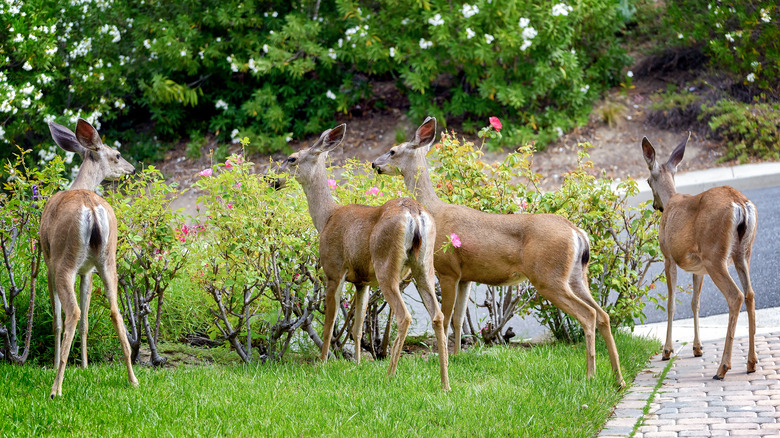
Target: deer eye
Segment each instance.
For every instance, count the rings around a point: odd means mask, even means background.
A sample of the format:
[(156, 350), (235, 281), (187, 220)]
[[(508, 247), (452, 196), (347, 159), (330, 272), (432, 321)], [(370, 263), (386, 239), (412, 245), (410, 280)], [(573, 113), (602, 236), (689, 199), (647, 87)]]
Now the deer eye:
[(291, 164), (296, 162), (297, 160), (297, 158), (295, 157), (289, 157), (287, 160), (288, 163), (292, 163)]
[(389, 155), (392, 156), (394, 156), (396, 152), (394, 151), (396, 150), (392, 149), (389, 151)]

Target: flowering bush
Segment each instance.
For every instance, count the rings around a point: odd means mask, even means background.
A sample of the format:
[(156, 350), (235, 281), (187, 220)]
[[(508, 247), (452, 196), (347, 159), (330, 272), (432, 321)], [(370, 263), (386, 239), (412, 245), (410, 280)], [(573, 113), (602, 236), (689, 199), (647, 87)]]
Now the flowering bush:
[(780, 11), (775, 0), (765, 0), (749, 2), (735, 1), (686, 0), (667, 3), (667, 15), (665, 21), (668, 39), (686, 45), (702, 43), (713, 65), (729, 70), (735, 74), (739, 83), (777, 91), (780, 83), (780, 64), (776, 63), (780, 53), (777, 42), (780, 37)]
[(627, 58), (615, 38), (624, 21), (612, 0), (591, 0), (575, 3), (548, 1), (532, 4), (480, 0), (464, 2), (389, 0), (378, 2), (343, 0), (322, 4), (315, 0), (251, 2), (240, 0), (214, 1), (106, 0), (65, 2), (4, 0), (0, 5), (0, 141), (35, 149), (38, 161), (47, 161), (60, 152), (47, 143), (46, 121), (72, 124), (80, 116), (114, 139), (113, 145), (131, 149), (129, 154), (142, 161), (159, 153), (151, 137), (155, 135), (171, 139), (215, 133), (222, 141), (236, 142), (239, 134), (250, 138), (250, 151), (279, 151), (293, 138), (319, 132), (332, 123), (335, 112), (347, 112), (358, 103), (367, 104), (372, 91), (365, 78), (384, 80), (396, 76), (398, 90), (409, 97), (411, 114), (463, 116), (467, 125), (495, 112), (511, 113), (516, 123), (504, 132), (507, 142), (537, 138), (544, 143), (584, 119), (600, 92), (617, 81)]

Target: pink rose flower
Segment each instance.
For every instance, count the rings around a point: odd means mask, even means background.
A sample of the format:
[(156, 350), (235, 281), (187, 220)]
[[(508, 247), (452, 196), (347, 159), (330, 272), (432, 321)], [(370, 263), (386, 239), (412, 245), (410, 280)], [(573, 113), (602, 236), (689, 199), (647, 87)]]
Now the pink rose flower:
[(337, 183), (335, 180), (331, 179), (327, 179), (327, 183), (330, 189), (335, 189), (337, 184)]
[(213, 173), (211, 168), (207, 168), (209, 169), (204, 169), (197, 174), (203, 177), (208, 177), (212, 176), (212, 172)]
[(460, 240), (458, 235), (456, 233), (452, 233), (449, 237), (453, 247), (457, 248), (461, 247), (462, 244)]
[(229, 209), (233, 209), (233, 204), (229, 203), (227, 205), (228, 210)]
[(382, 196), (382, 194), (379, 190), (378, 187), (373, 187), (364, 192), (368, 195), (375, 195), (379, 194), (379, 196)]
[(520, 203), (519, 205), (521, 209), (526, 210), (528, 206), (527, 200), (523, 199)]
[(502, 124), (498, 118), (496, 117), (489, 117), (489, 121), (493, 128), (494, 128), (497, 130), (501, 130), (502, 128)]

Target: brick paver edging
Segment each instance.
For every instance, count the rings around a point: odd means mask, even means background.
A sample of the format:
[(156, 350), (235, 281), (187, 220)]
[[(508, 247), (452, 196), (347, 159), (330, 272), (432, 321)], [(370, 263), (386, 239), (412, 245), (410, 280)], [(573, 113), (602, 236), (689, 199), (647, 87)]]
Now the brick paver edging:
[[(780, 382), (778, 374), (780, 367), (780, 332), (756, 336), (757, 372), (750, 374), (745, 373), (748, 348), (747, 337), (736, 338), (733, 345), (732, 368), (721, 382), (713, 379), (723, 351), (723, 340), (703, 343), (704, 353), (702, 357), (694, 357), (690, 345), (675, 345), (675, 357), (672, 362), (660, 361), (660, 355), (653, 356), (648, 368), (638, 375), (598, 436), (602, 438), (629, 437), (641, 438), (719, 436), (780, 436)], [(668, 366), (667, 372), (657, 391), (655, 389)], [(647, 406), (647, 414), (642, 413)]]

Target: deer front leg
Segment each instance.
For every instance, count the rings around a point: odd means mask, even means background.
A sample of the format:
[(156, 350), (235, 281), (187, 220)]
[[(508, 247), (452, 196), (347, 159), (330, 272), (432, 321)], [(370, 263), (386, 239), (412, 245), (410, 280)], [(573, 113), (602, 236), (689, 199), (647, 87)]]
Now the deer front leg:
[(457, 354), (461, 350), (462, 336), (462, 328), (464, 321), (469, 294), (470, 290), (471, 282), (460, 281), (457, 286), (457, 293), (452, 321), (455, 344), (454, 354)]
[(81, 367), (84, 369), (88, 368), (88, 363), (87, 352), (88, 346), (87, 342), (88, 328), (88, 317), (92, 286), (92, 273), (90, 272), (81, 276), (80, 287), (80, 299), (82, 315), (79, 326), (79, 332), (81, 341), (82, 353), (82, 360)]
[(325, 319), (323, 335), (323, 342), (320, 359), (321, 361), (325, 361), (328, 357), (330, 344), (332, 339), (336, 313), (340, 298), (344, 280), (343, 275), (340, 279), (328, 278), (326, 286), (325, 311)]
[(699, 336), (699, 320), (700, 298), (701, 291), (703, 280), (703, 275), (699, 274), (693, 274), (693, 291), (691, 303), (691, 307), (693, 316), (694, 328), (693, 352), (695, 357), (701, 357), (703, 353), (702, 346)]
[(57, 292), (62, 308), (65, 313), (65, 321), (64, 334), (61, 346), (61, 354), (56, 358), (57, 362), (56, 366), (57, 371), (50, 395), (51, 399), (62, 394), (62, 384), (64, 377), (64, 373), (67, 363), (72, 343), (80, 315), (80, 311), (73, 287), (75, 277), (62, 275), (55, 281), (59, 286)]
[(722, 358), (716, 374), (712, 379), (722, 380), (727, 372), (731, 369), (731, 359), (734, 334), (740, 310), (744, 300), (744, 296), (735, 283), (729, 274), (725, 262), (721, 265), (708, 267), (708, 272), (713, 281), (725, 297), (729, 306), (729, 320)]
[(666, 340), (662, 357), (662, 360), (669, 360), (673, 352), (672, 327), (674, 317), (676, 301), (675, 300), (676, 279), (677, 273), (677, 265), (667, 257), (665, 259), (665, 269), (668, 293), (667, 300), (667, 309), (668, 315)]
[[(441, 304), (441, 308), (444, 318), (444, 325), (445, 335), (449, 333), (449, 328), (452, 324), (454, 330), (454, 325), (452, 321), (457, 293), (458, 279), (451, 277), (440, 276), (439, 279), (440, 283), (442, 300)], [(460, 350), (460, 342), (456, 341), (455, 343), (454, 352)]]
[(361, 361), (362, 343), (362, 338), (364, 322), (368, 300), (368, 293), (369, 285), (364, 286), (356, 286), (356, 290), (354, 298), (354, 304), (355, 315), (353, 325), (353, 336), (355, 347), (355, 360), (358, 365)]

